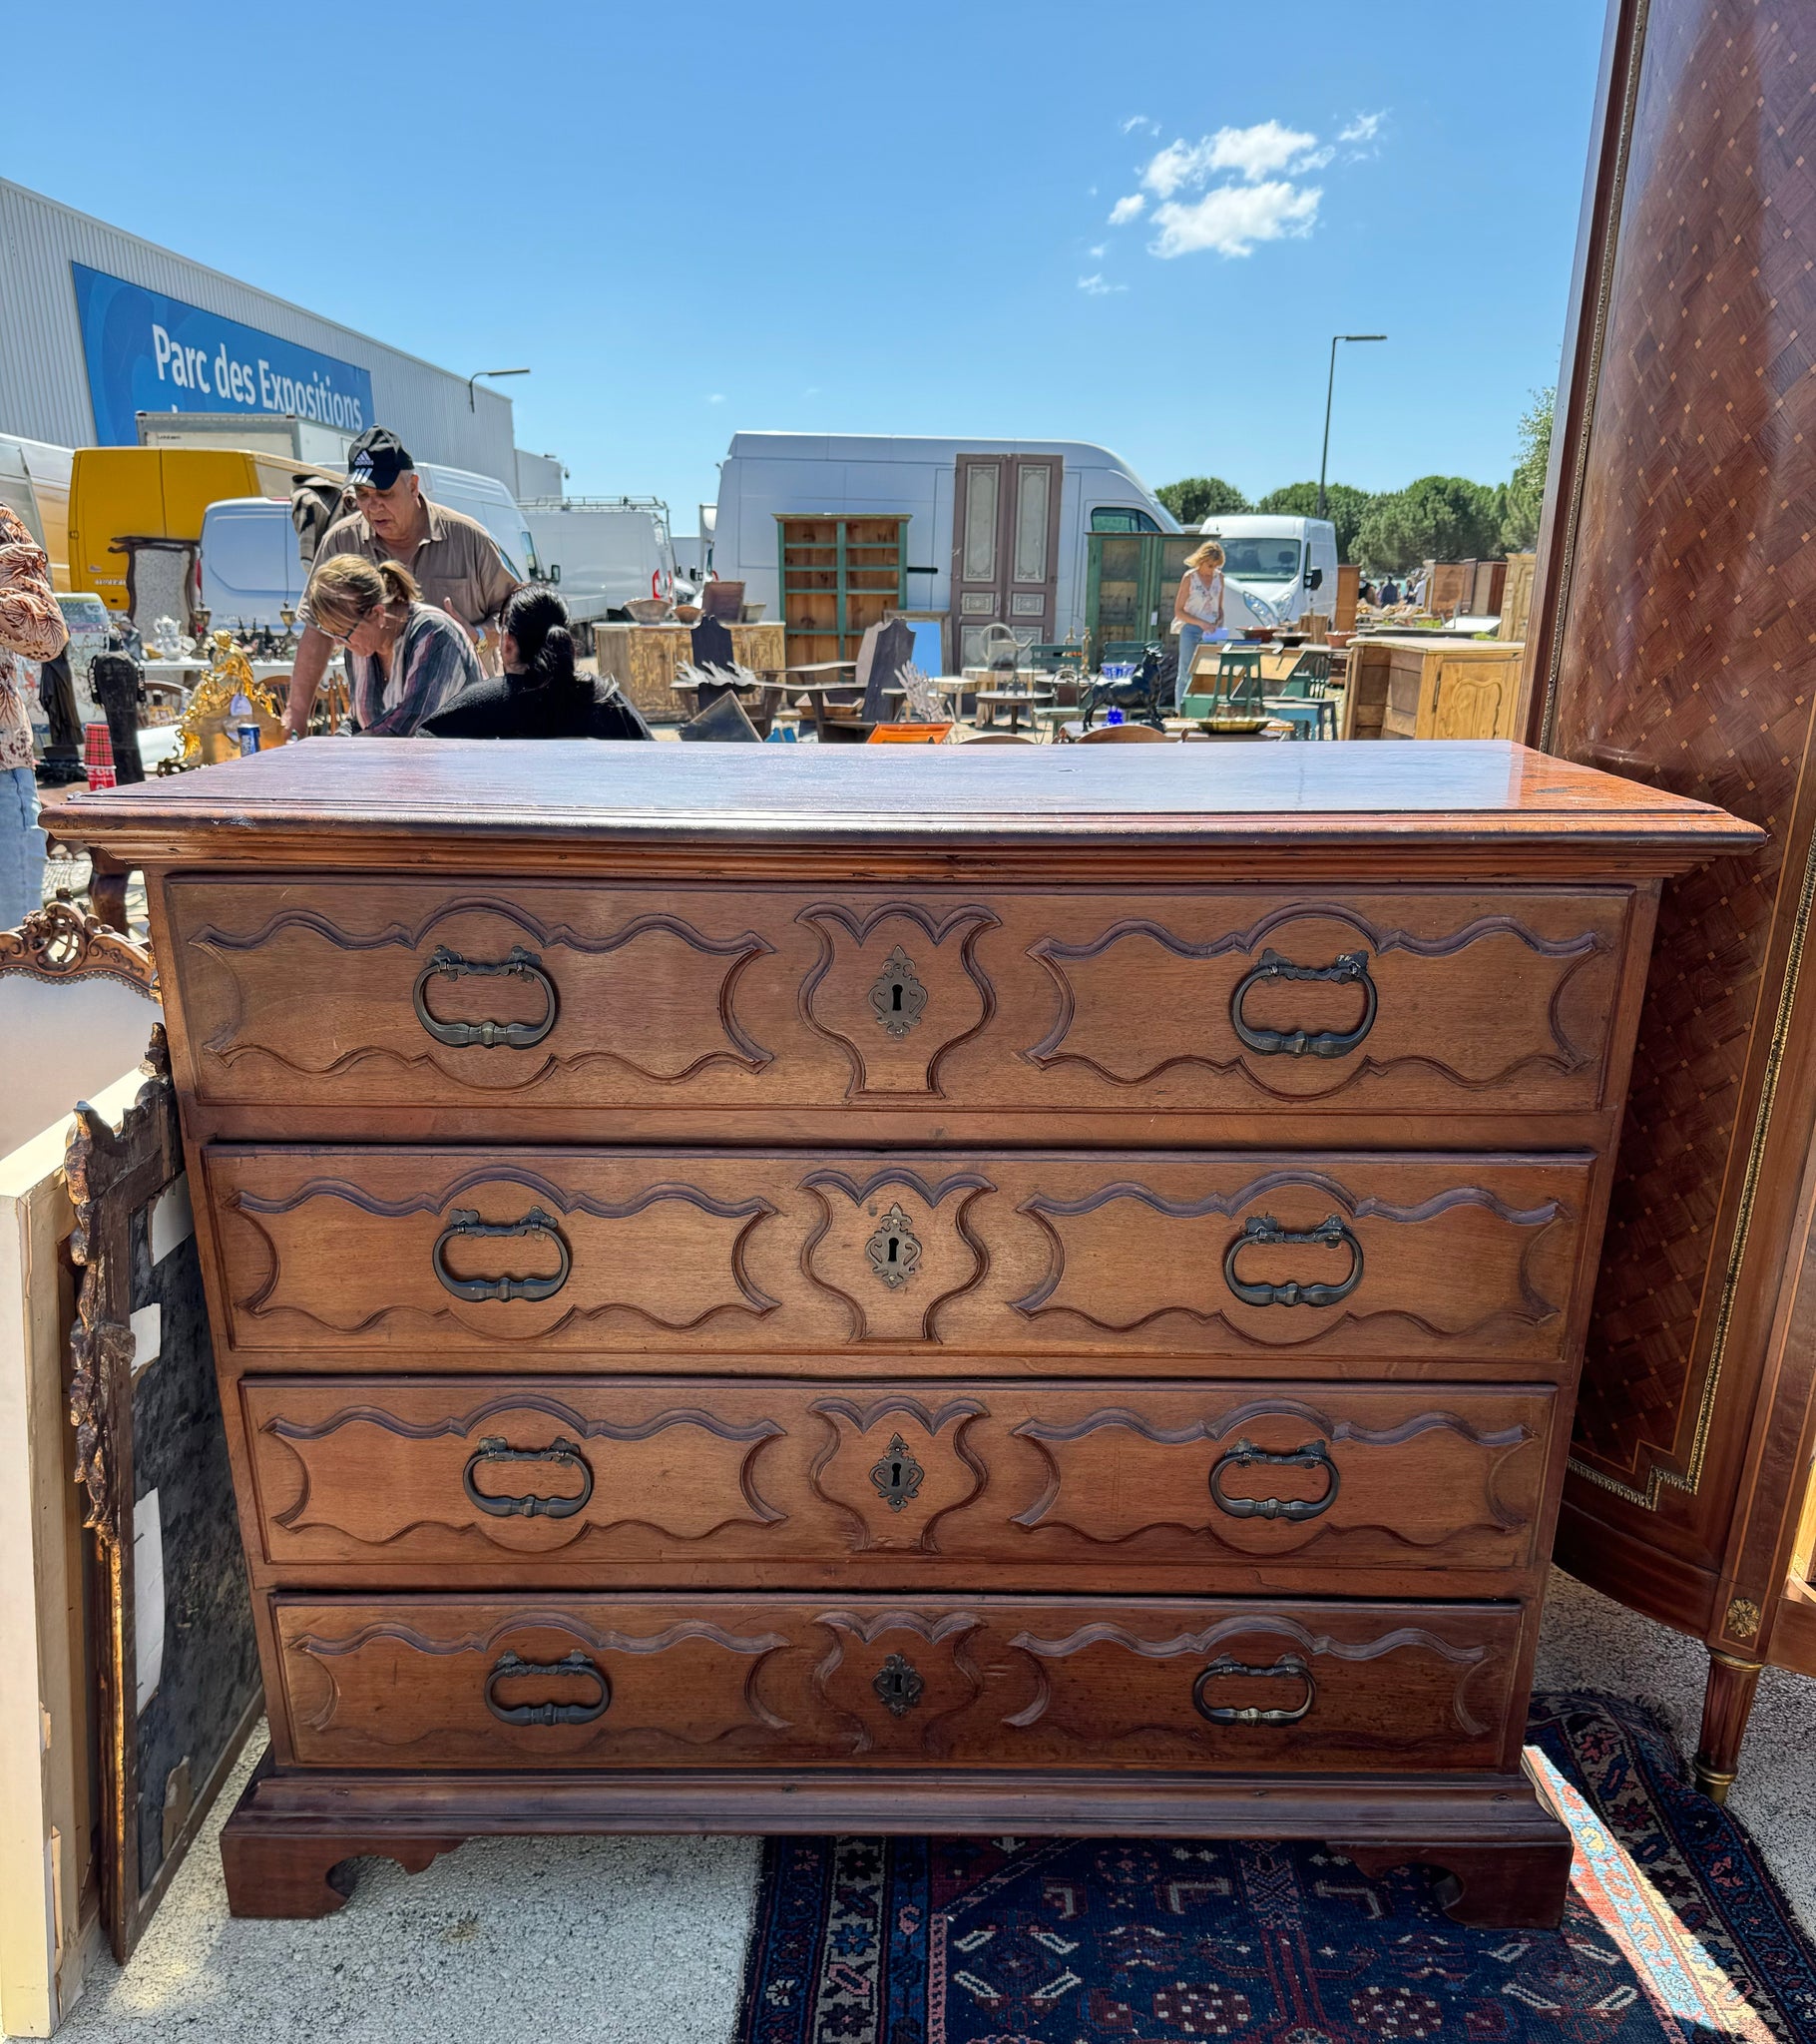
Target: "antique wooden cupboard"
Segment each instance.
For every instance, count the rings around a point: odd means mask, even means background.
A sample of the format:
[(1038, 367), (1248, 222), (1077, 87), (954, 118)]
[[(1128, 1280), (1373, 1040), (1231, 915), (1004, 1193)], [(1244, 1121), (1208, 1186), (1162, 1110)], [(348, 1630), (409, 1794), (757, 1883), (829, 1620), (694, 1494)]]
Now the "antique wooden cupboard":
[(1368, 634), (1352, 641), (1342, 708), (1341, 736), (1346, 739), (1409, 740), (1513, 739), (1521, 734), (1525, 720), (1522, 698), (1523, 646), (1502, 641), (1449, 638), (1438, 633)]
[(1712, 1659), (1696, 1771), (1708, 1793), (1726, 1794), (1760, 1668), (1772, 1663), (1815, 1675), (1816, 1327), (1812, 1325), (1812, 1197), (1816, 1192), (1816, 989), (1804, 958), (1816, 877), (1816, 672), (1810, 621), (1816, 584), (1809, 449), (1816, 432), (1816, 270), (1807, 164), (1816, 153), (1816, 106), (1790, 17), (1737, 0), (1621, 0), (1609, 12), (1598, 141), (1590, 167), (1534, 613), (1533, 742), (1582, 762), (1715, 802), (1768, 831), (1759, 857), (1722, 857), (1665, 888), (1588, 1354), (1558, 1553), (1584, 1580), (1706, 1643)]
[(806, 751), (317, 742), (190, 777), (66, 802), (52, 826), (147, 870), (270, 1708), (272, 1747), (223, 1840), (236, 1911), (318, 1913), (336, 1862), (373, 1851), (416, 1865), (474, 1831), (615, 1828), (1140, 1831), (1324, 1836), (1364, 1867), (1432, 1861), (1464, 1921), (1556, 1921), (1571, 1858), (1568, 1834), (1521, 1770), (1525, 1704), (1611, 1158), (1660, 878), (1758, 835), (1719, 811), (1509, 747)]

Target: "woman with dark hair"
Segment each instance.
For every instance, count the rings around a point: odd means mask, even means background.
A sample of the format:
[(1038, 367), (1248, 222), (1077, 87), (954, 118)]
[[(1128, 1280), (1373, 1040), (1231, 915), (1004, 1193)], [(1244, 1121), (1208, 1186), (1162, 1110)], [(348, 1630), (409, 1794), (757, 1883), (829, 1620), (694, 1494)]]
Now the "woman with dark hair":
[(614, 683), (578, 672), (567, 610), (553, 589), (523, 584), (506, 601), (500, 620), (500, 645), (504, 674), (475, 683), (421, 727), (427, 735), (455, 738), (644, 740), (653, 736), (639, 712), (621, 695)]

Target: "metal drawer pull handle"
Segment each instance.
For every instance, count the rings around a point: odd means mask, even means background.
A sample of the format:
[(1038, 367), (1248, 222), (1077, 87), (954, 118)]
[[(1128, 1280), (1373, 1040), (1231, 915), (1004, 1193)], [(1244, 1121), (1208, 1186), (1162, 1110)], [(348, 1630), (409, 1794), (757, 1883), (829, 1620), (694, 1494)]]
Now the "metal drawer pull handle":
[[(1208, 1722), (1221, 1725), (1276, 1726), (1298, 1723), (1308, 1715), (1316, 1700), (1315, 1682), (1307, 1663), (1295, 1655), (1286, 1655), (1270, 1666), (1245, 1665), (1228, 1656), (1220, 1657), (1202, 1669), (1193, 1687), (1192, 1697), (1195, 1708)], [(1214, 1679), (1228, 1677), (1258, 1679), (1281, 1678), (1298, 1679), (1305, 1687), (1304, 1701), (1294, 1708), (1270, 1708), (1214, 1706), (1205, 1701), (1206, 1686)]]
[[(529, 1663), (507, 1650), (496, 1663), (485, 1685), (484, 1696), (487, 1708), (500, 1722), (515, 1726), (585, 1725), (602, 1717), (610, 1706), (613, 1691), (606, 1675), (584, 1653), (576, 1651), (558, 1662), (545, 1664)], [(598, 1687), (598, 1700), (585, 1704), (543, 1703), (511, 1707), (499, 1704), (494, 1693), (497, 1685), (505, 1679), (534, 1677), (555, 1678), (584, 1678)]]
[[(1329, 1306), (1341, 1301), (1354, 1291), (1363, 1277), (1364, 1259), (1361, 1244), (1340, 1217), (1333, 1215), (1310, 1231), (1287, 1231), (1271, 1216), (1249, 1216), (1229, 1245), (1223, 1261), (1223, 1274), (1230, 1291), (1248, 1305)], [(1352, 1267), (1339, 1283), (1288, 1281), (1280, 1284), (1246, 1282), (1237, 1276), (1237, 1259), (1244, 1249), (1259, 1245), (1312, 1245), (1329, 1248), (1348, 1247)]]
[[(516, 1222), (484, 1223), (476, 1210), (451, 1210), (447, 1225), (433, 1246), (432, 1263), (436, 1278), (449, 1292), (464, 1300), (545, 1300), (560, 1290), (571, 1273), (571, 1254), (554, 1218), (537, 1207)], [(456, 1237), (502, 1238), (545, 1234), (556, 1244), (561, 1268), (550, 1277), (528, 1278), (511, 1277), (463, 1278), (454, 1276), (445, 1268), (445, 1246)]]
[[(483, 1046), (527, 1049), (541, 1042), (555, 1025), (558, 1009), (558, 994), (538, 955), (519, 945), (503, 961), (472, 961), (444, 947), (438, 947), (420, 972), (414, 984), (413, 1005), (422, 1027), (438, 1042), (453, 1047)], [(453, 980), (463, 976), (513, 977), (536, 981), (542, 987), (546, 1011), (539, 1021), (504, 1023), (488, 1020), (475, 1023), (442, 1021), (430, 1013), (425, 996), (428, 983), (437, 975)]]
[[(577, 1443), (561, 1437), (543, 1448), (512, 1448), (501, 1435), (482, 1437), (463, 1472), (463, 1486), (470, 1501), (481, 1511), (491, 1516), (563, 1519), (579, 1514), (594, 1492), (594, 1472)], [(549, 1496), (532, 1492), (519, 1495), (488, 1494), (477, 1489), (475, 1471), (481, 1463), (566, 1463), (580, 1470), (584, 1485), (578, 1493)]]
[[(1337, 1497), (1341, 1475), (1325, 1442), (1313, 1441), (1293, 1451), (1269, 1451), (1241, 1438), (1213, 1466), (1207, 1479), (1211, 1498), (1220, 1510), (1232, 1518), (1280, 1519), (1295, 1523), (1310, 1520), (1328, 1510)], [(1225, 1467), (1240, 1469), (1259, 1464), (1277, 1467), (1322, 1468), (1327, 1475), (1327, 1487), (1321, 1496), (1312, 1499), (1230, 1498), (1220, 1486)]]
[[(1263, 951), (1260, 961), (1238, 982), (1230, 998), (1231, 1023), (1241, 1044), (1256, 1054), (1333, 1059), (1349, 1055), (1364, 1041), (1377, 1017), (1378, 989), (1369, 973), (1366, 953), (1342, 954), (1329, 966), (1305, 966), (1291, 963), (1271, 949)], [(1243, 1005), (1249, 990), (1261, 981), (1273, 979), (1358, 984), (1365, 997), (1364, 1014), (1353, 1029), (1346, 1031), (1282, 1031), (1254, 1028), (1244, 1022)]]

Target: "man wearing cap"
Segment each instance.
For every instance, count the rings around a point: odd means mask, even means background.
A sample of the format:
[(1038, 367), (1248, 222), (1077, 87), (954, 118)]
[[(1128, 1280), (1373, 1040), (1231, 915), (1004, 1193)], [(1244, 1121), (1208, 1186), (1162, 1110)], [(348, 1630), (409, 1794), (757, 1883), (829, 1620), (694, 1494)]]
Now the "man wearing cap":
[[(424, 495), (410, 455), (394, 432), (374, 426), (354, 440), (348, 454), (348, 482), (358, 509), (328, 528), (314, 556), (317, 565), (339, 554), (359, 554), (376, 565), (389, 558), (406, 567), (421, 588), (423, 601), (450, 614), (476, 637), (481, 626), (494, 623), (517, 582), (494, 539), (477, 520), (435, 504)], [(304, 605), (300, 615), (303, 629), (294, 664), (284, 722), (291, 735), (303, 734), (334, 643), (316, 627)]]

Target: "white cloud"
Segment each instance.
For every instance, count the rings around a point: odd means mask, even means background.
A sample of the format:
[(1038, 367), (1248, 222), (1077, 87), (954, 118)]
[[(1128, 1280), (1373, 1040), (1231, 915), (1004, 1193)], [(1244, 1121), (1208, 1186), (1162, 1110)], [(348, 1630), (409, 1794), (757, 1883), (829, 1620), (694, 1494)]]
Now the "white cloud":
[(709, 394), (704, 401), (711, 405), (719, 405), (726, 401), (723, 393), (714, 392)]
[(1089, 295), (1100, 296), (1113, 294), (1128, 290), (1127, 284), (1110, 282), (1100, 272), (1087, 276), (1081, 276), (1078, 280), (1077, 288)]
[(1143, 196), (1137, 193), (1118, 200), (1109, 215), (1109, 225), (1121, 226), (1136, 218), (1144, 211), (1146, 202)]
[(1157, 208), (1152, 218), (1159, 231), (1148, 252), (1164, 259), (1209, 250), (1228, 257), (1247, 256), (1258, 242), (1308, 236), (1316, 220), (1322, 191), (1315, 187), (1298, 187), (1284, 180), (1243, 185), (1229, 184), (1213, 188), (1193, 202), (1168, 202)]
[(1383, 112), (1359, 114), (1338, 134), (1337, 141), (1342, 144), (1360, 147), (1371, 144), (1376, 140), (1385, 117)]
[(1192, 145), (1177, 139), (1156, 153), (1143, 171), (1141, 183), (1163, 202), (1184, 186), (1204, 187), (1217, 172), (1233, 171), (1250, 183), (1282, 171), (1310, 168), (1305, 160), (1316, 150), (1317, 137), (1311, 133), (1293, 130), (1272, 119), (1243, 129), (1224, 128)]
[(1130, 117), (1122, 122), (1120, 132), (1127, 135), (1138, 129), (1148, 133), (1157, 134), (1159, 130), (1159, 124), (1146, 115), (1138, 114)]
[(1162, 259), (1210, 250), (1229, 257), (1249, 256), (1258, 243), (1308, 235), (1316, 222), (1323, 191), (1298, 181), (1331, 165), (1338, 153), (1336, 145), (1320, 145), (1318, 136), (1271, 119), (1241, 128), (1225, 127), (1192, 143), (1177, 138), (1156, 152), (1141, 171), (1142, 192), (1121, 201), (1112, 216), (1113, 225), (1134, 219), (1144, 210), (1144, 193), (1157, 201), (1150, 217), (1157, 232), (1147, 249)]
[(1108, 244), (1098, 244), (1089, 248), (1088, 255), (1094, 259), (1101, 259), (1108, 254)]

